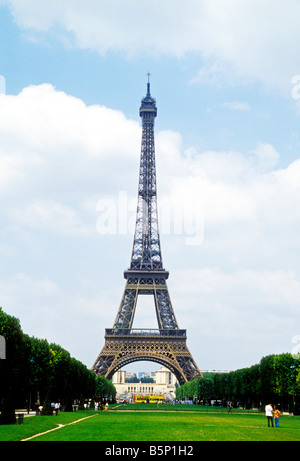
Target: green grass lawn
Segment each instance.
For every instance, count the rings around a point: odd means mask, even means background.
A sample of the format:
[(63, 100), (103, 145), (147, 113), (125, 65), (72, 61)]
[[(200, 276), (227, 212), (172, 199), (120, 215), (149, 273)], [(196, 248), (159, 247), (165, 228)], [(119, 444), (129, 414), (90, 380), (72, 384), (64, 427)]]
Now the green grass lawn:
[(130, 407), (123, 406), (121, 411), (115, 411), (112, 406), (108, 412), (79, 411), (75, 413), (60, 413), (56, 416), (41, 416), (25, 417), (23, 425), (0, 426), (0, 441), (12, 441), (23, 440), (51, 429), (56, 429), (30, 440), (37, 441), (108, 441), (112, 442), (131, 441), (149, 441), (153, 442), (186, 441), (300, 441), (300, 417), (284, 416), (280, 417), (280, 428), (268, 428), (265, 416), (261, 414), (248, 413), (244, 414), (239, 412), (229, 414), (225, 412), (199, 411), (174, 411), (159, 409), (140, 411), (135, 406), (135, 411), (130, 411)]

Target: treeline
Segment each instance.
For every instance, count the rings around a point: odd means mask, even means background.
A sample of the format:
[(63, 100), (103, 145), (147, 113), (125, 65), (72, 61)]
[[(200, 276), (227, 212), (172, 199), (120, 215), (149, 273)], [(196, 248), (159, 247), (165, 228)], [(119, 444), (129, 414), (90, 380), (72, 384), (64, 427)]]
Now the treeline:
[(300, 358), (295, 358), (289, 353), (284, 353), (279, 355), (272, 355), (262, 358), (259, 364), (227, 373), (214, 374), (209, 377), (198, 378), (181, 386), (176, 389), (176, 398), (180, 400), (192, 400), (196, 403), (212, 404), (210, 403), (220, 404), (224, 406), (230, 401), (235, 406), (239, 405), (244, 408), (264, 408), (266, 403), (271, 403), (281, 407), (282, 410), (294, 412), (294, 414), (300, 414)]
[(98, 377), (81, 362), (70, 356), (70, 353), (60, 346), (52, 343), (50, 345), (46, 339), (38, 339), (24, 334), (21, 328), (19, 319), (7, 314), (0, 307), (0, 336), (4, 336), (6, 345), (5, 350), (6, 359), (0, 361), (0, 424), (9, 424), (15, 422), (15, 408), (37, 409), (40, 404), (45, 412), (51, 402), (59, 402), (65, 411), (73, 411), (74, 402), (82, 402), (90, 399), (99, 401), (115, 399), (116, 391), (112, 383), (103, 377)]

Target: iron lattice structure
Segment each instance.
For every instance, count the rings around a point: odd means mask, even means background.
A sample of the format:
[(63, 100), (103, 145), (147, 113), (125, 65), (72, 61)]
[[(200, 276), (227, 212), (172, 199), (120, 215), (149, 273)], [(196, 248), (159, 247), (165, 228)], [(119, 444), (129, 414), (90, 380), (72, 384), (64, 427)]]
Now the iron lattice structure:
[[(142, 136), (137, 207), (136, 225), (130, 267), (124, 274), (126, 284), (118, 312), (112, 329), (105, 329), (105, 345), (96, 360), (92, 368), (97, 375), (106, 376), (109, 380), (115, 372), (123, 366), (129, 363), (140, 360), (148, 360), (160, 363), (168, 368), (177, 378), (180, 384), (202, 375), (191, 355), (186, 345), (186, 330), (179, 329), (171, 302), (167, 285), (167, 281), (169, 274), (163, 267), (159, 233), (157, 201), (154, 126), (154, 121), (157, 114), (156, 102), (150, 92), (150, 84), (148, 80), (146, 97), (142, 99), (139, 113), (142, 119)], [(158, 326), (158, 330), (136, 330), (132, 328), (137, 303), (138, 295), (153, 295)]]

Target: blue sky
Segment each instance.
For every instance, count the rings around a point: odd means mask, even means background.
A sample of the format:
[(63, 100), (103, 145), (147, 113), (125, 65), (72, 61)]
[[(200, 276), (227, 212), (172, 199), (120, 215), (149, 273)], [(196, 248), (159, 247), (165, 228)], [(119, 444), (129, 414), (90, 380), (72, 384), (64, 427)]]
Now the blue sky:
[[(299, 42), (299, 6), (296, 0), (197, 1), (109, 1), (0, 0), (0, 73), (6, 82), (6, 92), (0, 96), (0, 154), (1, 236), (0, 303), (5, 311), (19, 318), (26, 333), (60, 344), (88, 366), (92, 365), (104, 343), (104, 329), (112, 326), (124, 288), (123, 270), (130, 264), (138, 173), (141, 130), (138, 109), (146, 90), (147, 72), (151, 72), (151, 93), (157, 99), (156, 144), (159, 201), (162, 206), (161, 240), (164, 264), (170, 274), (169, 289), (179, 326), (188, 330), (188, 345), (200, 369), (235, 369), (252, 365), (268, 354), (298, 350), (300, 282), (299, 251), (300, 146), (299, 135), (300, 109), (295, 81), (300, 73)], [(137, 309), (137, 326), (154, 327), (154, 308), (146, 303)], [(125, 202), (126, 215), (119, 210)]]

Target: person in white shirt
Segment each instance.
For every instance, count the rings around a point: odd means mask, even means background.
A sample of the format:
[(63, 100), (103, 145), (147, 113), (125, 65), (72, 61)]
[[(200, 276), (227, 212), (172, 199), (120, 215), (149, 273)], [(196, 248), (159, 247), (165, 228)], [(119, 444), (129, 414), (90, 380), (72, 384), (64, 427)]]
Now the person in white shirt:
[(60, 408), (60, 403), (55, 403), (55, 408), (54, 406), (56, 415), (58, 415), (58, 412)]
[(265, 406), (265, 414), (267, 418), (268, 422), (268, 427), (270, 427), (270, 424), (273, 428), (273, 409), (271, 404), (269, 404)]

